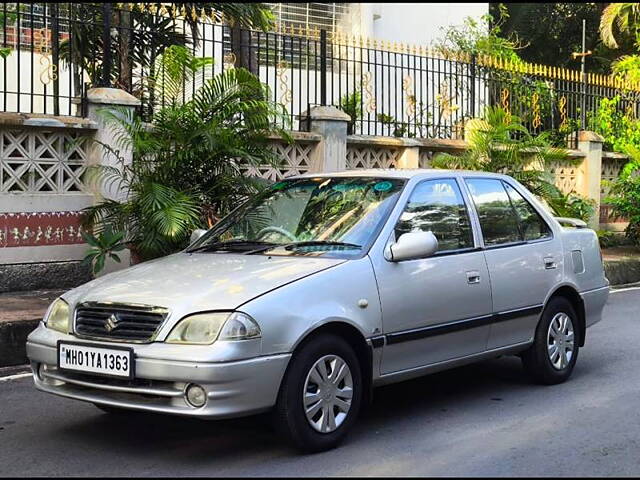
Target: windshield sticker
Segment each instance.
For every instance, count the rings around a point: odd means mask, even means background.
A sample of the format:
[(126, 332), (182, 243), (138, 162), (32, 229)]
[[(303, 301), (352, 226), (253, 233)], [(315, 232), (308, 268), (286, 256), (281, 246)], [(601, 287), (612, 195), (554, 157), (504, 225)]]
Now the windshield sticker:
[(361, 184), (345, 183), (340, 183), (333, 186), (332, 189), (336, 191), (343, 192), (344, 192), (352, 190), (363, 190), (366, 186)]
[(374, 185), (374, 190), (382, 192), (389, 191), (393, 186), (392, 182), (386, 181), (382, 181), (377, 183)]

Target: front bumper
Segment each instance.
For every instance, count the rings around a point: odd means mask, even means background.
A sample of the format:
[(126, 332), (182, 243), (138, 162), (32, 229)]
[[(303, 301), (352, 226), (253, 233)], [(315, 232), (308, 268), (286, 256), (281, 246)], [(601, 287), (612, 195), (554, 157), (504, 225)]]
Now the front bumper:
[[(163, 413), (209, 418), (228, 418), (252, 414), (267, 410), (275, 404), (280, 384), (291, 354), (264, 356), (226, 362), (186, 361), (175, 358), (175, 346), (166, 345), (167, 358), (158, 358), (163, 345), (157, 344), (153, 345), (127, 344), (135, 351), (135, 379), (130, 381), (57, 370), (57, 348), (55, 342), (59, 339), (79, 341), (76, 337), (54, 333), (41, 326), (27, 340), (27, 355), (30, 360), (36, 386), (39, 390), (65, 397), (110, 406)], [(203, 407), (195, 408), (186, 401), (185, 388), (189, 383), (196, 383), (207, 391), (207, 402)], [(108, 346), (103, 342), (81, 340), (84, 344)], [(181, 346), (188, 358), (189, 346)], [(145, 356), (145, 350), (152, 352), (152, 357)]]

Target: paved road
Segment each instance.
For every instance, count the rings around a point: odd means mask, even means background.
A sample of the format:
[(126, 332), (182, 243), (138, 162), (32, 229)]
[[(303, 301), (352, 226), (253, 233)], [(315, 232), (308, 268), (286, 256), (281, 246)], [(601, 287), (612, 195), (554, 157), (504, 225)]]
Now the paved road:
[(530, 384), (523, 375), (518, 358), (502, 358), (379, 389), (373, 406), (341, 449), (304, 457), (279, 442), (261, 417), (217, 422), (144, 415), (121, 421), (83, 403), (50, 396), (34, 391), (30, 379), (0, 381), (0, 475), (157, 476), (203, 475), (212, 476), (385, 475), (494, 476), (611, 476), (640, 475), (640, 290), (613, 293), (606, 308), (604, 321), (590, 329), (586, 348), (582, 350), (573, 378), (561, 386), (543, 387)]

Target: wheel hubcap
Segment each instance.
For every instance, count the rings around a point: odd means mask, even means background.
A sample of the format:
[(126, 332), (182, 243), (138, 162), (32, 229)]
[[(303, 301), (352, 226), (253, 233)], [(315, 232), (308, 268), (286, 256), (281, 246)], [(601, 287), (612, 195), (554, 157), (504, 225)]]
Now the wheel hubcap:
[(322, 433), (329, 433), (334, 431), (344, 422), (350, 409), (353, 395), (353, 379), (347, 363), (341, 358), (335, 355), (326, 355), (318, 360), (311, 368), (306, 378), (303, 394), (303, 405), (307, 419), (313, 428)]
[(552, 365), (555, 369), (560, 370), (566, 368), (569, 364), (573, 355), (575, 337), (573, 324), (571, 319), (566, 313), (560, 312), (555, 315), (552, 320), (549, 327), (547, 339), (548, 351), (548, 355)]

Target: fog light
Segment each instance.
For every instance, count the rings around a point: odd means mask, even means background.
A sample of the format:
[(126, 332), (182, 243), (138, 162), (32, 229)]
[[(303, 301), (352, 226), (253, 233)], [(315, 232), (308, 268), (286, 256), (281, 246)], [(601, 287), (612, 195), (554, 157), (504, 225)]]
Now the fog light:
[(190, 404), (194, 407), (201, 407), (205, 405), (207, 397), (206, 392), (203, 387), (196, 384), (189, 384), (186, 389), (186, 398), (189, 404)]

